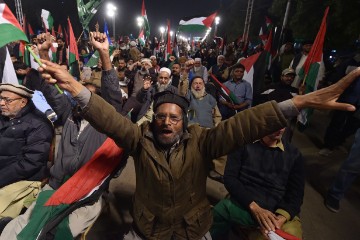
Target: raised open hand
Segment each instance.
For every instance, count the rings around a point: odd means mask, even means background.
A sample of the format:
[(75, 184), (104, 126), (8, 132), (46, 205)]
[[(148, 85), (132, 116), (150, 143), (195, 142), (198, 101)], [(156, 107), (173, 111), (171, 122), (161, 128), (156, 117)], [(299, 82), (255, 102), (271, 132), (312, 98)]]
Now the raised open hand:
[(337, 102), (338, 98), (353, 81), (360, 76), (360, 66), (351, 72), (336, 83), (332, 85), (313, 92), (309, 93), (305, 95), (297, 95), (292, 99), (295, 106), (299, 109), (307, 108), (324, 109), (333, 109), (347, 111), (354, 111), (356, 110), (354, 106), (350, 104)]

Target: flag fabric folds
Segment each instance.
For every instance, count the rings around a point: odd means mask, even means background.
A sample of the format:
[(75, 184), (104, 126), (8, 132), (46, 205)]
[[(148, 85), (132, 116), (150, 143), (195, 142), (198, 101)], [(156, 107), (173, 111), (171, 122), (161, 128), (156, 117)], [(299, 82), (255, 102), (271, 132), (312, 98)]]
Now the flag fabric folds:
[(214, 85), (218, 90), (220, 94), (226, 101), (231, 102), (234, 104), (238, 104), (240, 103), (239, 101), (233, 92), (232, 92), (223, 84), (212, 74), (210, 74), (210, 76)]
[(41, 17), (43, 21), (44, 25), (45, 30), (52, 29), (54, 21), (52, 16), (50, 12), (44, 9), (42, 9), (41, 13)]
[(145, 4), (144, 0), (142, 2), (142, 8), (141, 13), (143, 20), (143, 32), (146, 38), (148, 38), (150, 35), (150, 27), (149, 22), (147, 16), (146, 10), (145, 8)]
[[(63, 212), (70, 208), (70, 206), (79, 202), (91, 196), (91, 195), (118, 167), (121, 162), (124, 153), (123, 149), (119, 148), (113, 140), (109, 138), (107, 138), (100, 148), (96, 151), (89, 161), (83, 166), (56, 191), (47, 190), (40, 193), (37, 203), (31, 216), (30, 221), (18, 236), (18, 239), (24, 240), (35, 239), (44, 228), (47, 223), (52, 221), (56, 218)], [(55, 239), (73, 239), (64, 237), (69, 235), (68, 222), (68, 218), (65, 218), (60, 224), (58, 230), (57, 229)]]
[(172, 53), (171, 38), (170, 30), (171, 32), (170, 25), (170, 20), (167, 20), (167, 38), (166, 49), (166, 53), (165, 60), (168, 60)]
[(265, 46), (264, 51), (252, 55), (247, 58), (240, 61), (241, 64), (244, 65), (245, 69), (244, 77), (243, 78), (251, 84), (253, 92), (253, 105), (258, 104), (258, 96), (262, 93), (264, 85), (265, 75), (266, 71), (268, 71), (270, 67), (271, 61), (271, 57), (272, 35), (272, 31), (271, 31)]
[(1, 47), (13, 41), (20, 40), (22, 40), (28, 42), (28, 39), (26, 35), (23, 31), (22, 28), (17, 20), (7, 5), (1, 0), (0, 1), (0, 36), (1, 34), (0, 41), (0, 47)]
[(68, 22), (69, 40), (69, 66), (74, 62), (78, 60), (79, 60), (79, 56), (78, 51), (77, 42), (73, 32), (72, 26), (69, 18), (68, 17)]
[(214, 21), (217, 14), (216, 12), (207, 17), (198, 17), (187, 20), (188, 21), (182, 20), (180, 21), (178, 30), (182, 32), (199, 32), (204, 31), (210, 28), (212, 25)]
[[(320, 72), (320, 66), (323, 60), (323, 48), (326, 30), (327, 26), (326, 23), (329, 7), (327, 7), (325, 11), (319, 31), (314, 42), (302, 69), (300, 70), (299, 75), (300, 79), (303, 79), (303, 84), (305, 84), (305, 93), (309, 93), (316, 90), (319, 82), (319, 78), (318, 76)], [(298, 120), (301, 124), (305, 126), (307, 124), (312, 111), (311, 109), (303, 109), (300, 113)]]
[(92, 0), (88, 1), (85, 5), (83, 0), (77, 0), (77, 6), (79, 17), (79, 19), (82, 25), (83, 29), (88, 31), (89, 29), (89, 24), (91, 20), (96, 13), (102, 1), (103, 0)]

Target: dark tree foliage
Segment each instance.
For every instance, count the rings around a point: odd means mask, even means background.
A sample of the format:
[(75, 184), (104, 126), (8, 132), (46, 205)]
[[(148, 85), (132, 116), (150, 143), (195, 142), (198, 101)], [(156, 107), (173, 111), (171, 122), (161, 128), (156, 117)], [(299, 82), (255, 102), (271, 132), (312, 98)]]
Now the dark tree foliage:
[[(328, 27), (326, 37), (325, 46), (333, 48), (346, 49), (353, 47), (355, 40), (359, 38), (360, 30), (360, 19), (359, 14), (360, 4), (360, 0), (323, 0), (319, 1), (309, 0), (292, 0), (292, 7), (290, 11), (288, 31), (291, 31), (295, 39), (310, 39), (314, 40), (319, 29), (322, 18), (326, 7), (330, 6), (328, 18)], [(265, 21), (264, 17), (267, 16), (271, 17), (275, 26), (281, 28), (286, 8), (287, 0), (254, 0), (254, 9), (250, 29), (250, 40), (258, 39), (259, 30)], [(234, 0), (228, 7), (221, 9), (220, 14), (222, 18), (222, 22), (219, 26), (218, 32), (222, 35), (227, 35), (229, 40), (234, 40), (243, 34), (244, 28), (244, 24), (248, 0)]]

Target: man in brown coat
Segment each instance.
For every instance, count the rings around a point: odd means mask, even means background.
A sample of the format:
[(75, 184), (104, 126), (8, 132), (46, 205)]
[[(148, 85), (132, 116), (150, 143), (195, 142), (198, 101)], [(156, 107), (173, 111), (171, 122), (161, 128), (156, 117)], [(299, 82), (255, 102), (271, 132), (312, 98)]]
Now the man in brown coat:
[[(106, 134), (110, 137), (121, 147), (130, 152), (135, 164), (137, 186), (135, 191), (133, 212), (134, 228), (130, 233), (126, 235), (124, 239), (211, 239), (209, 231), (212, 221), (210, 206), (206, 196), (206, 182), (207, 174), (210, 169), (212, 159), (225, 155), (243, 145), (254, 141), (286, 126), (286, 118), (297, 114), (299, 109), (307, 107), (338, 109), (352, 111), (356, 110), (352, 105), (335, 102), (338, 97), (356, 76), (360, 76), (360, 68), (330, 87), (280, 103), (269, 102), (244, 111), (210, 129), (203, 128), (198, 125), (187, 126), (187, 115), (188, 101), (184, 98), (168, 92), (162, 92), (154, 98), (154, 117), (152, 122), (146, 122), (139, 126), (117, 113), (115, 109), (98, 96), (88, 91), (57, 65), (48, 61), (42, 61), (45, 65), (42, 71), (43, 77), (51, 83), (56, 83), (71, 94), (81, 106), (83, 115), (97, 130)], [(90, 37), (96, 39), (100, 48), (109, 48), (105, 33), (90, 33)]]

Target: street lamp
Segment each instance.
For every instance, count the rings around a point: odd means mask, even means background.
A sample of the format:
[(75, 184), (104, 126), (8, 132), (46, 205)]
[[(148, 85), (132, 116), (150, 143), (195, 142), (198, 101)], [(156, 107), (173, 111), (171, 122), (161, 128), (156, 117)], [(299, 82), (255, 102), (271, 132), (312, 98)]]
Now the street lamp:
[(220, 17), (218, 16), (216, 17), (215, 18), (215, 26), (214, 33), (214, 37), (216, 37), (217, 33), (217, 31), (218, 25), (220, 21)]
[(141, 28), (144, 22), (144, 21), (143, 17), (139, 17), (141, 16), (137, 17), (137, 23), (140, 28)]
[(163, 41), (163, 35), (165, 31), (165, 27), (161, 26), (159, 29), (161, 34), (161, 41)]
[(107, 15), (112, 18), (113, 22), (113, 34), (114, 38), (116, 38), (115, 31), (115, 18), (117, 7), (111, 3), (108, 3), (107, 6)]

